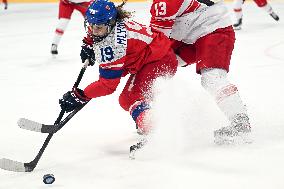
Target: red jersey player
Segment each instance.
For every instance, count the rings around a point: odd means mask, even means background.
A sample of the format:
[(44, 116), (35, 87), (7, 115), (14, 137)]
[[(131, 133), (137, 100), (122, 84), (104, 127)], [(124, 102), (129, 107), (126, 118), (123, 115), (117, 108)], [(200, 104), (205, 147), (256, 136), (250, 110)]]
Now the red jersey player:
[(59, 8), (58, 19), (59, 19), (57, 24), (54, 37), (52, 43), (51, 50), (51, 54), (56, 55), (58, 54), (58, 49), (57, 49), (62, 36), (64, 33), (68, 25), (72, 15), (73, 11), (76, 10), (80, 12), (83, 16), (84, 18), (85, 14), (85, 13), (90, 3), (89, 0), (60, 0), (59, 3)]
[(196, 72), (201, 75), (201, 84), (215, 99), (218, 106), (231, 123), (229, 126), (220, 129), (214, 132), (215, 142), (219, 144), (236, 142), (234, 140), (243, 139), (246, 143), (246, 136), (251, 132), (249, 120), (246, 108), (241, 99), (236, 85), (230, 83), (227, 78), (227, 74), (229, 70), (231, 56), (234, 46), (235, 38), (235, 34), (231, 24), (230, 15), (225, 4), (221, 1), (201, 0), (153, 0), (151, 8), (151, 27), (164, 32), (167, 36), (171, 38), (173, 42), (173, 48), (178, 58), (179, 62), (185, 66), (196, 63)]
[[(234, 11), (236, 19), (236, 22), (233, 26), (235, 30), (240, 30), (242, 25), (242, 17), (243, 15), (242, 10), (242, 6), (245, 1), (246, 0), (234, 0)], [(279, 20), (279, 16), (274, 12), (271, 6), (267, 1), (268, 0), (254, 0), (254, 1), (257, 5), (257, 6), (261, 8), (269, 14), (273, 19), (277, 21)]]
[(120, 105), (124, 110), (129, 112), (135, 122), (137, 127), (143, 134), (147, 134), (150, 128), (146, 118), (150, 107), (149, 103), (152, 97), (151, 90), (151, 86), (157, 77), (174, 75), (176, 71), (178, 62), (172, 49), (170, 40), (161, 32), (152, 32), (150, 28), (133, 21), (125, 20), (130, 16), (128, 12), (124, 11), (121, 6), (116, 7), (112, 2), (105, 0), (97, 0), (90, 5), (86, 13), (86, 28), (88, 35), (84, 39), (81, 53), (82, 63), (88, 58), (92, 64), (96, 61), (99, 65), (99, 79), (87, 86), (84, 90), (74, 89), (66, 93), (60, 101), (61, 108), (68, 112), (81, 105), (89, 101), (90, 99), (108, 95), (114, 92), (119, 84), (122, 77), (131, 74), (119, 98)]

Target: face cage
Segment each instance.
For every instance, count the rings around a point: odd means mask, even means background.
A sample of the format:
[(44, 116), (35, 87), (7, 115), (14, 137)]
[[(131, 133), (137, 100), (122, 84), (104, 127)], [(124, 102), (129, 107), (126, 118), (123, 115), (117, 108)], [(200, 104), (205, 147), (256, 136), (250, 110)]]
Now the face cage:
[(112, 26), (108, 23), (104, 25), (107, 26), (107, 31), (105, 35), (101, 36), (97, 36), (93, 34), (93, 28), (91, 24), (86, 20), (88, 19), (85, 19), (84, 23), (84, 27), (87, 34), (87, 35), (91, 36), (94, 41), (95, 42), (99, 42), (103, 40), (104, 38), (108, 36), (111, 31), (113, 27), (114, 26)]

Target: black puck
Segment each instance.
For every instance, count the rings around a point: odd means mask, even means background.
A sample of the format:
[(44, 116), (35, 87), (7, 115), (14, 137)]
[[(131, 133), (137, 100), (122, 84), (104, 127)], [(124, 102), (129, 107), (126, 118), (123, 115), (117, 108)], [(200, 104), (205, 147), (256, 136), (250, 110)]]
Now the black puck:
[(47, 174), (43, 176), (43, 182), (46, 184), (52, 184), (55, 180), (55, 178), (53, 174)]

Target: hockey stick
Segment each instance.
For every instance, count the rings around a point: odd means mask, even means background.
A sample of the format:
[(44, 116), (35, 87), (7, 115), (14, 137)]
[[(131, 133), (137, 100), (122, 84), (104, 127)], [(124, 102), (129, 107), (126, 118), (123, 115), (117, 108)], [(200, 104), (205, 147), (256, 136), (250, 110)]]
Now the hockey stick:
[[(32, 161), (28, 163), (24, 163), (8, 159), (4, 158), (0, 159), (0, 168), (5, 170), (17, 172), (30, 172), (34, 170), (34, 169), (37, 165), (43, 153), (51, 139), (53, 135), (53, 133), (52, 133), (48, 135), (43, 144), (41, 148), (36, 156)], [(74, 88), (78, 87), (79, 84), (87, 67), (89, 63), (89, 61), (87, 60), (81, 70), (73, 87)], [(54, 124), (55, 125), (59, 124), (64, 115), (65, 111), (63, 110), (62, 109), (59, 115)], [(71, 115), (72, 114), (71, 118), (69, 120), (80, 110), (84, 107), (82, 106), (75, 110), (67, 116), (67, 117)], [(63, 124), (62, 126), (58, 126), (59, 128), (58, 130), (64, 126)]]
[(32, 131), (44, 133), (53, 133), (53, 134), (60, 130), (74, 115), (84, 107), (87, 103), (82, 106), (78, 108), (77, 108), (71, 112), (68, 116), (66, 116), (64, 120), (59, 122), (58, 124), (48, 125), (39, 123), (25, 118), (20, 118), (18, 122), (17, 123), (20, 128)]

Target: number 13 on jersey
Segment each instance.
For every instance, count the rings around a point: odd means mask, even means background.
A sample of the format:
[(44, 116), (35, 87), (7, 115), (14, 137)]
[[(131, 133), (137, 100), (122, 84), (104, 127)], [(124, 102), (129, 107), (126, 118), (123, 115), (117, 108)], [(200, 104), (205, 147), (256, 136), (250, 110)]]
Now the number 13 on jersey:
[(158, 2), (157, 4), (156, 2), (154, 6), (155, 10), (155, 15), (158, 16), (162, 16), (166, 15), (166, 2)]

